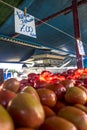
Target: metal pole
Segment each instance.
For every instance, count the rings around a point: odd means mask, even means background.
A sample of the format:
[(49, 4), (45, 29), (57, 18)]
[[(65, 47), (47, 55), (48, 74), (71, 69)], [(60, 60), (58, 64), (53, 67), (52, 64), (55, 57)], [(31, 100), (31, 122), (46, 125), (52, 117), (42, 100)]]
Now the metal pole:
[(77, 4), (77, 0), (72, 0), (72, 8), (73, 16), (74, 28), (74, 32), (76, 40), (75, 39), (76, 45), (76, 50), (77, 64), (77, 68), (83, 68), (82, 61), (82, 56), (79, 51), (78, 44), (80, 44), (76, 41), (80, 40), (81, 41), (80, 33), (79, 20), (78, 13)]

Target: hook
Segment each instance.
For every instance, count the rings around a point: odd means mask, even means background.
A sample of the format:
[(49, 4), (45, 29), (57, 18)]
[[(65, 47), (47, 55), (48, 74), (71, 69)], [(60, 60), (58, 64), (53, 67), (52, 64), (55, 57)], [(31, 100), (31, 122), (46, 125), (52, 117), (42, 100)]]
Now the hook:
[(27, 10), (26, 6), (24, 9), (24, 16), (26, 16)]

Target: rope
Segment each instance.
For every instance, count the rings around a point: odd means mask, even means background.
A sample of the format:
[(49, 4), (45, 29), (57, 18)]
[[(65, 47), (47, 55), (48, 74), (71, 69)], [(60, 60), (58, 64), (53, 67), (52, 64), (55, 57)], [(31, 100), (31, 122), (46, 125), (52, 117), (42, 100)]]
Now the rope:
[(1, 0), (0, 1), (0, 2), (14, 9), (15, 7)]

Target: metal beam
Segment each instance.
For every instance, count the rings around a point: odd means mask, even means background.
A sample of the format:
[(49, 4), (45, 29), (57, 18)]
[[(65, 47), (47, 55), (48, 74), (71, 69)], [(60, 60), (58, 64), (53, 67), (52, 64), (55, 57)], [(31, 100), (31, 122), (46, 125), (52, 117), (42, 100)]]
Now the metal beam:
[[(45, 18), (40, 21), (36, 22), (36, 26), (37, 26), (43, 23), (43, 22), (47, 22), (49, 20), (59, 16), (62, 15), (66, 14), (72, 11), (72, 5), (62, 10), (51, 15)], [(87, 2), (87, 0), (82, 0), (77, 3), (77, 7), (81, 6), (82, 4), (86, 4)]]
[(78, 47), (78, 43), (79, 45), (78, 40), (82, 41), (81, 40), (80, 31), (79, 20), (78, 13), (77, 4), (77, 0), (72, 0), (72, 9), (73, 15), (74, 29), (75, 39), (76, 45), (75, 43), (76, 47), (76, 54), (77, 64), (77, 68), (83, 68), (82, 61), (82, 56), (79, 51), (80, 51)]
[[(67, 53), (71, 55), (75, 55), (72, 51), (68, 51), (62, 50), (58, 48), (56, 48), (52, 46), (44, 45), (40, 43), (35, 43), (37, 42), (33, 43), (35, 42), (30, 42), (26, 40), (17, 39), (13, 39), (9, 37), (4, 35), (0, 35), (0, 40), (3, 41), (10, 42), (16, 44), (23, 45), (21, 46), (26, 46), (38, 49), (45, 51), (50, 51), (58, 54), (58, 52), (61, 53), (59, 52), (63, 52), (67, 54)], [(61, 55), (63, 55), (62, 53)]]

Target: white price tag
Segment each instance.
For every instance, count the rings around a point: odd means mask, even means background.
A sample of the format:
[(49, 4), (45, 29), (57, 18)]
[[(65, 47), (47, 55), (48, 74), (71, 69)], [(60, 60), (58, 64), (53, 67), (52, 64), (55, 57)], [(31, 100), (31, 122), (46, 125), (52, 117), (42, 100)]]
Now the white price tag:
[(85, 53), (82, 41), (81, 41), (77, 39), (77, 43), (79, 51), (80, 56), (81, 55), (85, 55)]
[(26, 35), (32, 37), (36, 38), (35, 22), (35, 20), (33, 16), (29, 14), (26, 13), (26, 15), (24, 15), (24, 12), (16, 8), (14, 9), (15, 23), (15, 32), (17, 33)]

